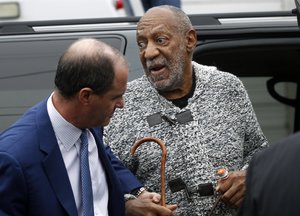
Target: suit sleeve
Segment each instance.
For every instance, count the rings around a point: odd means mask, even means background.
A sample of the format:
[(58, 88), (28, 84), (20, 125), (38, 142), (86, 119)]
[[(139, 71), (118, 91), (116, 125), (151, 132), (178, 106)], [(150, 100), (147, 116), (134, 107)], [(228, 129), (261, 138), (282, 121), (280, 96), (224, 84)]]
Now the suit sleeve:
[(116, 174), (120, 181), (121, 185), (123, 189), (123, 193), (129, 193), (133, 190), (137, 188), (139, 188), (143, 186), (129, 169), (126, 168), (123, 164), (113, 153), (108, 145), (105, 145), (105, 149), (113, 167), (116, 173)]
[(22, 169), (18, 162), (6, 153), (0, 152), (0, 216), (11, 216), (26, 215), (26, 209), (25, 205), (26, 201), (26, 187), (25, 180), (23, 174)]
[[(124, 166), (124, 164), (117, 158), (108, 145), (104, 144), (103, 140), (101, 141), (103, 142), (105, 149), (106, 153), (117, 176), (120, 182), (124, 194), (129, 193), (135, 189), (139, 188), (143, 186), (140, 182), (130, 170)], [(103, 128), (99, 128), (100, 130), (100, 136), (103, 137)]]

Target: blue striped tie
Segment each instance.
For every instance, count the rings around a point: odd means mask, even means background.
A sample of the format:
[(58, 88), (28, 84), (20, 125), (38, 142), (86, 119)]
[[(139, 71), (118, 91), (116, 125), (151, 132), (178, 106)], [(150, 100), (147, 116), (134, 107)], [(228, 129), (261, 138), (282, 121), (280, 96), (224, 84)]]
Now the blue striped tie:
[(82, 194), (82, 210), (83, 216), (92, 216), (94, 215), (93, 204), (93, 196), (91, 183), (91, 179), (89, 167), (88, 152), (88, 145), (87, 130), (83, 130), (83, 131), (80, 138), (82, 143), (81, 142), (80, 157), (80, 164), (81, 182), (82, 188), (81, 186)]

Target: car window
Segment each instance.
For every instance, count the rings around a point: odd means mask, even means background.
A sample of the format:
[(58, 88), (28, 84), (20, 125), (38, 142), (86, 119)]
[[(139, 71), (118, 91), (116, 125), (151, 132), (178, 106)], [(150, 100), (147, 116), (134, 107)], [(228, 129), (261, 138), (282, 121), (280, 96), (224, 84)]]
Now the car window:
[[(53, 91), (54, 86), (53, 82), (57, 64), (60, 56), (69, 45), (77, 39), (73, 36), (59, 36), (61, 37), (47, 35), (29, 39), (11, 39), (4, 41), (0, 41), (0, 63), (2, 70), (0, 74), (0, 130), (1, 131), (8, 127), (11, 123), (15, 121), (29, 108), (34, 104), (43, 99)], [(124, 51), (124, 38), (120, 36), (108, 34), (104, 36), (90, 35), (109, 44), (122, 52)]]

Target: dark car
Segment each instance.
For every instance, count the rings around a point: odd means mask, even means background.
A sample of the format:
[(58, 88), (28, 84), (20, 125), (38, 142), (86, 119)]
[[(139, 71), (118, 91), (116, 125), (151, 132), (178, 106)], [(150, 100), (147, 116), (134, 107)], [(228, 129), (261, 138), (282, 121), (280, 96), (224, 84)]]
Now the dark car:
[[(198, 36), (198, 41), (193, 60), (202, 64), (215, 66), (221, 70), (232, 73), (240, 77), (246, 86), (263, 130), (270, 142), (277, 140), (300, 129), (300, 92), (299, 88), (300, 60), (300, 31), (297, 21), (298, 9), (276, 12), (233, 13), (190, 15), (193, 24)], [(85, 37), (93, 37), (98, 38), (110, 44), (120, 50), (130, 62), (130, 68), (129, 81), (143, 75), (143, 70), (139, 60), (135, 36), (136, 24), (140, 17), (123, 17), (121, 18), (111, 18), (24, 22), (12, 22), (0, 23), (0, 131), (4, 130), (30, 107), (37, 102), (49, 95), (53, 89), (53, 79), (59, 57), (69, 44), (78, 38)]]

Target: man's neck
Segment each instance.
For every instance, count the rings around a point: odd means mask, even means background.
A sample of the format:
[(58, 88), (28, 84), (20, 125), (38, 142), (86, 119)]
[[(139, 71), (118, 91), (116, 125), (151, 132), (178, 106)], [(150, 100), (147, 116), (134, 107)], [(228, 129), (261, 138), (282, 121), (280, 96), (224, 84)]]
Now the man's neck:
[(192, 79), (192, 86), (190, 90), (186, 95), (182, 97), (177, 99), (171, 100), (174, 105), (182, 109), (183, 108), (187, 106), (188, 104), (188, 100), (192, 97), (193, 97), (196, 86), (196, 79), (194, 71), (193, 70)]

